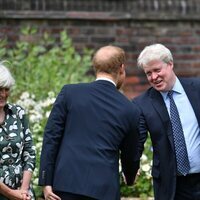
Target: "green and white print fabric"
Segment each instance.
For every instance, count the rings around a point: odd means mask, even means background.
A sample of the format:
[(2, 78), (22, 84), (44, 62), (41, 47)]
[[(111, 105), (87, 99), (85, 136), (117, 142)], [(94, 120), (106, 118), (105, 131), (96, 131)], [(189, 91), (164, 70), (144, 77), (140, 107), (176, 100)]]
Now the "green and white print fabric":
[(33, 143), (31, 134), (28, 123), (28, 120), (24, 109), (18, 105), (10, 104), (6, 104), (5, 109), (6, 115), (5, 120), (0, 126), (0, 181), (4, 183), (11, 188), (16, 189), (20, 187), (23, 174), (23, 171), (30, 170), (28, 171), (33, 171), (35, 167), (35, 161), (36, 157), (35, 152), (35, 147)]

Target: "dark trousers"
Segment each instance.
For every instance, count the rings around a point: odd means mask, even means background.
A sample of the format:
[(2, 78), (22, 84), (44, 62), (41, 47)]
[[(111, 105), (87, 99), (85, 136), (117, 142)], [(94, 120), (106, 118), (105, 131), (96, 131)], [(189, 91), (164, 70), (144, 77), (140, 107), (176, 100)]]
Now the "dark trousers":
[(67, 192), (63, 192), (55, 191), (55, 194), (59, 196), (62, 200), (98, 200), (90, 197), (89, 197), (81, 195), (69, 193)]
[(177, 181), (176, 192), (175, 199), (173, 200), (200, 200), (200, 173), (195, 173), (197, 174), (191, 174), (184, 176), (177, 176)]

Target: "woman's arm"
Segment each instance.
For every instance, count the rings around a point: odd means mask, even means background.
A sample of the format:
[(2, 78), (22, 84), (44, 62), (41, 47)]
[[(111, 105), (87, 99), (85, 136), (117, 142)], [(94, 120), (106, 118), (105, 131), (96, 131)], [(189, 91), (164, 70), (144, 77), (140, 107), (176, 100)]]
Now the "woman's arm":
[(36, 154), (35, 147), (33, 141), (32, 134), (29, 128), (29, 122), (27, 114), (26, 114), (24, 109), (21, 109), (19, 112), (19, 116), (23, 126), (24, 138), (24, 145), (22, 157), (22, 161), (23, 171), (28, 171), (33, 172), (35, 167), (36, 161)]
[(24, 191), (20, 190), (15, 190), (10, 188), (3, 183), (0, 182), (0, 192), (1, 194), (9, 199), (16, 200), (29, 200), (31, 199), (29, 195)]
[(24, 138), (24, 144), (22, 156), (21, 161), (22, 161), (23, 173), (21, 185), (20, 189), (19, 189), (23, 195), (23, 197), (30, 196), (29, 190), (33, 171), (35, 167), (36, 160), (36, 156), (35, 147), (33, 143), (33, 140), (31, 132), (29, 128), (29, 124), (28, 117), (26, 114), (24, 109), (22, 107), (20, 111), (19, 109), (19, 116), (23, 126)]
[(29, 187), (30, 187), (30, 183), (32, 175), (32, 172), (30, 171), (24, 171), (23, 176), (21, 187), (20, 189), (23, 191), (28, 191)]
[(22, 197), (26, 199), (27, 196), (31, 196), (30, 195), (28, 191), (30, 187), (30, 184), (32, 176), (32, 172), (30, 171), (24, 171), (23, 174), (22, 182), (20, 190), (22, 195), (24, 196)]

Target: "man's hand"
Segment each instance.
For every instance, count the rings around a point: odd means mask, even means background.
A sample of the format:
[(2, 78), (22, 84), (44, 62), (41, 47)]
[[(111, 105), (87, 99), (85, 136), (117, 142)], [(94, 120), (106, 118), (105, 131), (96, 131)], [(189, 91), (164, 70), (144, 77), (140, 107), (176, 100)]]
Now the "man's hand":
[(52, 186), (45, 186), (43, 190), (44, 194), (45, 200), (61, 200), (61, 198), (55, 194), (53, 193)]
[[(133, 179), (133, 184), (135, 184), (137, 180), (140, 175), (140, 168), (137, 172), (135, 179), (134, 181)], [(127, 184), (126, 178), (124, 174), (125, 173), (122, 173), (122, 177), (125, 184)]]

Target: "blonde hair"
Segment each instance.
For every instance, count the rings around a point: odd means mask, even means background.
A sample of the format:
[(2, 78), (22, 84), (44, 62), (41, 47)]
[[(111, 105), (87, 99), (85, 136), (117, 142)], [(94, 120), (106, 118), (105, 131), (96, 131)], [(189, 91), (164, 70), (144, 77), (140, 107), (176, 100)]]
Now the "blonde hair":
[(15, 81), (8, 68), (3, 65), (3, 62), (0, 62), (0, 87), (5, 88), (11, 88), (15, 83)]

